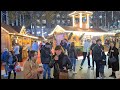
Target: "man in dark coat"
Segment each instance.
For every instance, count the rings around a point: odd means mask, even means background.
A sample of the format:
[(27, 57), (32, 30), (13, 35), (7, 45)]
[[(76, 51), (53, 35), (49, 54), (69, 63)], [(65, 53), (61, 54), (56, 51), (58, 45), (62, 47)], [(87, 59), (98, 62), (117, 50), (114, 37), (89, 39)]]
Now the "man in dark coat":
[[(115, 72), (118, 71), (119, 71), (119, 56), (118, 58), (119, 52), (117, 48), (116, 49), (114, 42), (112, 42), (111, 41), (109, 50), (108, 54), (109, 56), (108, 61), (108, 68), (112, 68), (112, 75), (109, 76), (112, 77), (116, 78)], [(116, 59), (116, 62), (112, 63), (109, 61), (109, 59), (113, 57), (113, 55)]]
[(96, 65), (96, 77), (98, 80), (99, 77), (99, 75), (100, 71), (99, 73), (100, 65), (102, 64), (100, 64), (102, 60), (102, 54), (101, 54), (103, 50), (102, 49), (101, 44), (101, 40), (99, 39), (96, 41), (97, 43), (93, 49), (93, 60), (95, 61)]
[(44, 47), (41, 48), (41, 61), (43, 65), (44, 70), (43, 73), (43, 79), (46, 79), (46, 75), (48, 72), (48, 79), (52, 78), (51, 77), (51, 71), (48, 65), (49, 65), (49, 63), (51, 59), (51, 53), (50, 44), (48, 43), (46, 43)]

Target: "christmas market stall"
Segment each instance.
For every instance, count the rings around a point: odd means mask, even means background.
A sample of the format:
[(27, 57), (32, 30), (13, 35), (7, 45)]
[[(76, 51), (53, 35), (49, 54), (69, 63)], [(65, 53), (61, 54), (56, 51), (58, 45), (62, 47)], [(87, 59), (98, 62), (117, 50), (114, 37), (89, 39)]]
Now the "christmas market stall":
[(27, 57), (27, 55), (25, 55), (27, 51), (27, 45), (29, 44), (31, 46), (33, 41), (38, 40), (39, 40), (39, 38), (26, 33), (26, 28), (23, 26), (20, 30), (20, 27), (15, 27), (8, 25), (7, 25), (3, 23), (1, 23), (1, 50), (3, 51), (4, 48), (9, 48), (7, 49), (12, 50), (15, 44), (16, 43), (17, 43), (21, 46), (23, 47), (23, 58)]

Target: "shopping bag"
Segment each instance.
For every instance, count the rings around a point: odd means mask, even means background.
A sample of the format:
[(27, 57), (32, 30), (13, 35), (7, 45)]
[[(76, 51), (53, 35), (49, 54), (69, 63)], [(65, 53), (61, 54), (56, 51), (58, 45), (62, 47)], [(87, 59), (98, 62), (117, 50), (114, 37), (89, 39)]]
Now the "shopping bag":
[(21, 72), (21, 66), (19, 64), (15, 66), (15, 71), (17, 72)]

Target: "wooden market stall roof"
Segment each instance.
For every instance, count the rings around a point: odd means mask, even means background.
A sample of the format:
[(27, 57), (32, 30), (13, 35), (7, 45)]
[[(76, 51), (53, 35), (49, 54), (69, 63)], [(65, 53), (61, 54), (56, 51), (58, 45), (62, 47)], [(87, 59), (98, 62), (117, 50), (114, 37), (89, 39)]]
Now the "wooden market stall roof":
[(82, 29), (78, 27), (68, 26), (61, 26), (57, 25), (49, 35), (51, 35), (55, 32), (64, 32), (62, 33), (67, 32), (75, 32), (73, 31), (78, 32), (88, 32), (86, 33), (93, 32), (100, 32), (104, 33), (107, 32), (99, 28), (92, 28), (86, 29)]
[(18, 33), (15, 29), (11, 28), (13, 27), (4, 23), (1, 23), (1, 29), (2, 29), (9, 34), (11, 33), (15, 34), (14, 33), (18, 34)]
[(120, 31), (119, 33), (116, 33), (115, 37), (116, 36), (120, 37)]
[(1, 23), (1, 28), (9, 34), (11, 34), (19, 36), (27, 37), (37, 39), (39, 38), (30, 34), (28, 34), (26, 33), (26, 29), (23, 25), (23, 27), (21, 27), (17, 26), (19, 27), (15, 26), (11, 26), (4, 23)]

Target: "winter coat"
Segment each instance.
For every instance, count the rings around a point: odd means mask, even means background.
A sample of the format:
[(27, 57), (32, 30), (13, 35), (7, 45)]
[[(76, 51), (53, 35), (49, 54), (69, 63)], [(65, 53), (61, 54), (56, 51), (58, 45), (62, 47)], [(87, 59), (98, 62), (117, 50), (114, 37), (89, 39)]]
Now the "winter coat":
[(19, 47), (18, 45), (14, 47), (14, 51), (15, 55), (16, 55), (20, 54), (19, 49), (20, 51), (20, 45)]
[(39, 75), (41, 75), (37, 72), (37, 68), (40, 66), (38, 64), (31, 61), (32, 60), (27, 60), (24, 65), (24, 71), (23, 69), (24, 79), (38, 79)]
[(32, 50), (37, 51), (38, 51), (39, 47), (37, 42), (34, 42), (32, 45)]
[[(108, 53), (109, 54), (108, 63), (108, 68), (112, 68), (114, 72), (115, 71), (119, 71), (119, 56), (118, 58), (119, 53), (118, 49), (115, 47), (111, 48), (111, 46)], [(111, 64), (109, 60), (110, 57), (111, 59), (112, 55), (116, 58), (117, 61)], [(114, 52), (109, 52), (112, 50), (114, 50)]]
[(42, 64), (49, 64), (49, 63), (51, 59), (51, 52), (50, 48), (42, 47), (41, 52), (41, 60)]
[(86, 53), (90, 52), (90, 45), (91, 47), (90, 42), (87, 41), (84, 43), (83, 52), (88, 52)]
[(9, 52), (8, 51), (4, 51), (1, 56), (1, 58), (2, 62), (6, 62), (8, 60), (9, 56)]
[(102, 60), (102, 48), (100, 44), (100, 46), (97, 44), (96, 44), (93, 49), (93, 60), (97, 61)]
[(17, 58), (14, 54), (13, 56), (9, 56), (9, 58), (7, 62), (8, 64), (8, 71), (11, 71), (15, 69), (15, 66), (17, 62)]
[(54, 74), (52, 75), (56, 76), (60, 74), (59, 73), (61, 70), (62, 72), (64, 68), (62, 67), (66, 67), (67, 70), (66, 71), (69, 69), (72, 69), (72, 65), (70, 61), (70, 60), (67, 55), (64, 55), (64, 53), (60, 53), (62, 54), (58, 57), (60, 59), (56, 60), (58, 61), (54, 60), (55, 55), (53, 55), (52, 59), (49, 64), (50, 68), (54, 67)]
[(77, 60), (77, 53), (75, 47), (70, 47), (68, 53), (69, 58), (76, 58)]

